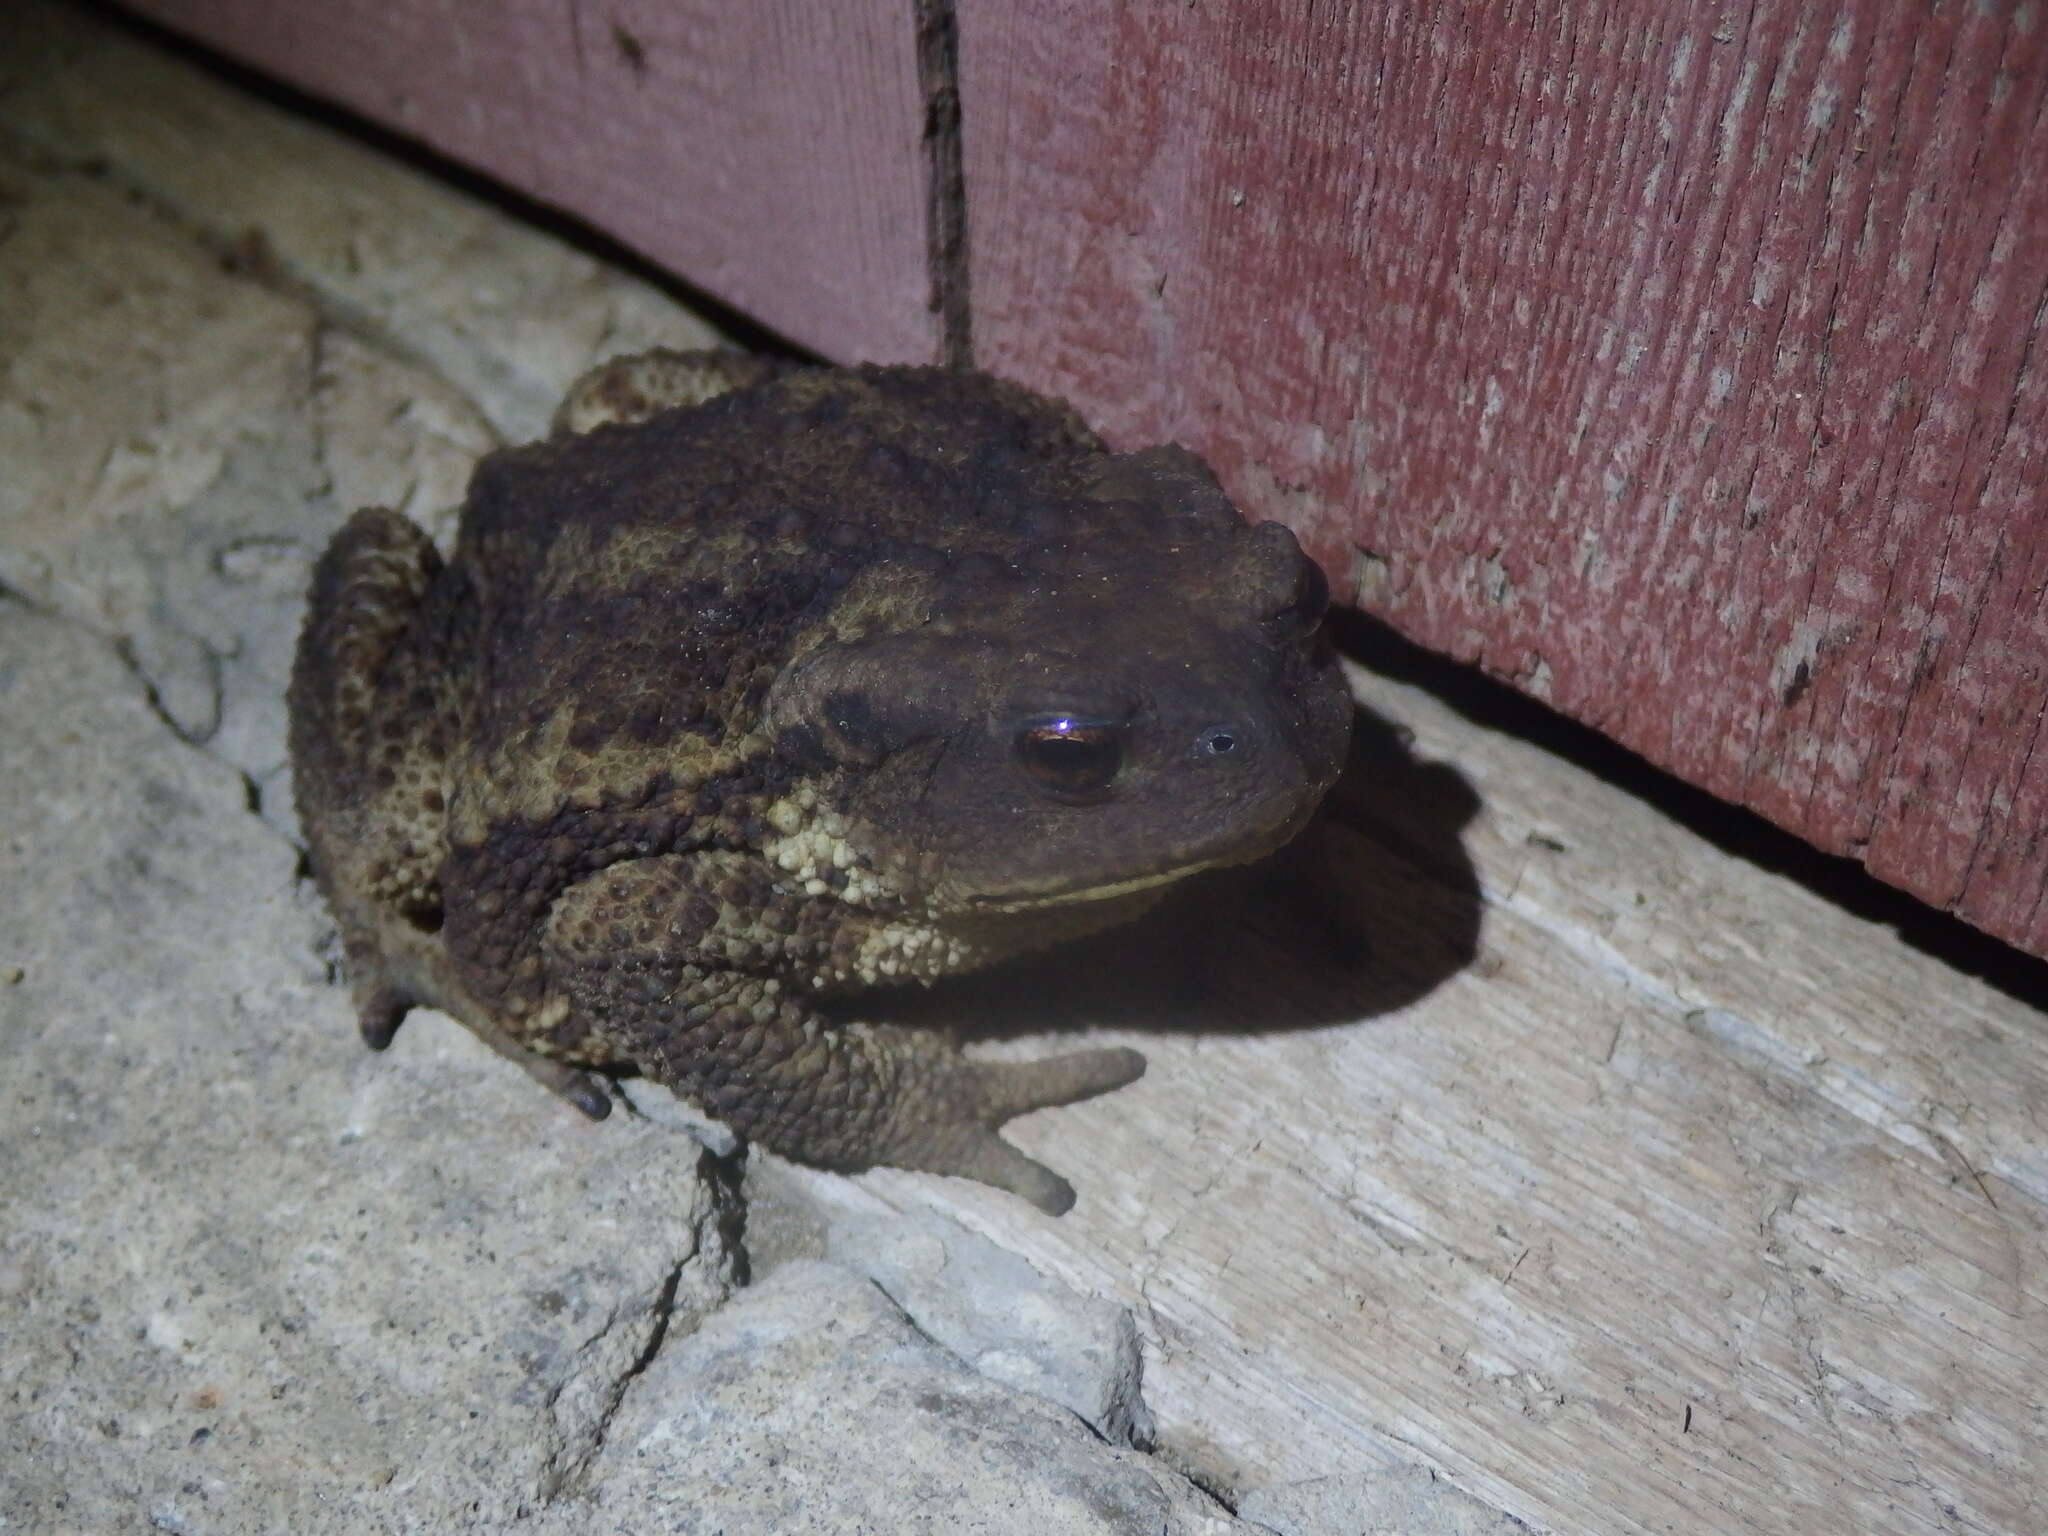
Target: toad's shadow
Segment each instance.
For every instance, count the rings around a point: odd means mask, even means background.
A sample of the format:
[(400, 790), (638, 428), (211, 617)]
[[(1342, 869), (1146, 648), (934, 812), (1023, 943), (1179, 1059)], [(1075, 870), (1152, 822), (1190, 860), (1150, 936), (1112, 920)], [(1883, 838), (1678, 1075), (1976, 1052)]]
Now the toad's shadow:
[(1360, 706), (1344, 771), (1316, 818), (1295, 843), (1258, 865), (1199, 876), (1143, 920), (1095, 937), (1025, 956), (986, 971), (891, 998), (889, 1018), (951, 1027), (965, 1040), (983, 1040), (1089, 1027), (1239, 1033), (1302, 1028), (1381, 1015), (1423, 997), (1474, 959), (1482, 908), (1476, 872), (1459, 836), (1481, 803), (1467, 779), (1448, 764), (1419, 761), (1396, 726)]

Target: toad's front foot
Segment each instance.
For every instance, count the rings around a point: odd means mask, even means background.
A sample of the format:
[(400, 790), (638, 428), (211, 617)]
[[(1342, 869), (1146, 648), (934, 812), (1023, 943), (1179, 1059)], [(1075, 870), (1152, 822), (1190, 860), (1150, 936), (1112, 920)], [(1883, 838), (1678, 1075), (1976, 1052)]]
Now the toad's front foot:
[(904, 1094), (875, 1160), (893, 1165), (968, 1178), (1014, 1193), (1051, 1215), (1064, 1214), (1075, 1202), (1073, 1187), (1049, 1168), (1024, 1154), (997, 1133), (1001, 1124), (1028, 1111), (1078, 1102), (1123, 1087), (1142, 1075), (1147, 1064), (1141, 1053), (1125, 1047), (1074, 1052), (1033, 1062), (979, 1062), (956, 1057), (922, 1085), (923, 1091)]

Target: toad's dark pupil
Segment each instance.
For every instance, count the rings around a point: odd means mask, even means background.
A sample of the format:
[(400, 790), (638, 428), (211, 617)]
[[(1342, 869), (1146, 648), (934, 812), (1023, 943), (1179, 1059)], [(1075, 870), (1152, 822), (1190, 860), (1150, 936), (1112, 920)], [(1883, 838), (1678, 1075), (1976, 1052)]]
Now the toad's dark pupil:
[(1101, 790), (1113, 780), (1122, 766), (1122, 733), (1113, 725), (1058, 715), (1025, 727), (1016, 738), (1015, 751), (1024, 768), (1043, 785), (1060, 793), (1079, 794)]

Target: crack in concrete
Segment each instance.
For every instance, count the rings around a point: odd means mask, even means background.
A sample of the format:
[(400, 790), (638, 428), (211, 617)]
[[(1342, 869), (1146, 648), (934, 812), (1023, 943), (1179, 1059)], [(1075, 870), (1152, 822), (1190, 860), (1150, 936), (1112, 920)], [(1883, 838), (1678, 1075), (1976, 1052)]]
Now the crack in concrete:
[[(16, 602), (29, 611), (82, 632), (103, 643), (136, 685), (143, 703), (175, 740), (233, 773), (242, 784), (246, 812), (262, 820), (263, 789), (249, 772), (210, 746), (211, 731), (203, 734), (186, 729), (166, 706), (153, 679), (136, 654), (133, 634), (110, 632), (84, 618), (4, 583), (0, 583), (0, 600)], [(212, 689), (217, 707), (222, 692), (219, 675), (222, 657), (202, 640), (182, 629), (170, 627), (172, 632), (192, 642), (203, 655), (212, 674)]]
[[(1112, 1409), (1104, 1418), (1129, 1428), (1153, 1422), (1143, 1400), (1143, 1351), (1136, 1324), (1128, 1309), (1121, 1309), (1119, 1342), (1128, 1346), (1122, 1357), (1128, 1366), (1118, 1372), (1111, 1393)], [(1150, 1437), (1131, 1433), (1120, 1440), (1070, 1406), (1038, 1392), (1028, 1394), (1067, 1415), (1100, 1444), (1148, 1457), (1179, 1473), (1228, 1510), (1228, 1503), (1165, 1456)], [(975, 1361), (929, 1331), (905, 1302), (874, 1276), (862, 1277), (891, 1305), (907, 1327), (919, 1338), (976, 1377), (1008, 1391), (1025, 1391), (990, 1375)]]
[[(647, 1333), (638, 1352), (624, 1370), (600, 1389), (598, 1409), (589, 1425), (573, 1430), (563, 1426), (561, 1400), (590, 1366), (575, 1367), (550, 1393), (546, 1403), (549, 1437), (555, 1442), (538, 1480), (537, 1497), (545, 1505), (582, 1489), (608, 1440), (611, 1428), (631, 1383), (645, 1372), (659, 1353), (671, 1329), (676, 1300), (684, 1273), (702, 1250), (697, 1243), (669, 1269), (653, 1302), (633, 1320), (648, 1319)], [(576, 1350), (579, 1362), (600, 1356), (604, 1345), (622, 1321), (620, 1309), (613, 1308), (602, 1326)]]
[[(178, 741), (235, 775), (242, 787), (245, 812), (270, 825), (264, 815), (264, 791), (261, 783), (244, 767), (213, 747), (214, 728), (202, 733), (188, 730), (165, 704), (154, 680), (135, 652), (132, 635), (121, 634), (109, 637), (82, 619), (24, 598), (27, 606), (61, 622), (76, 626), (107, 641), (115, 657), (136, 683), (146, 707)], [(208, 672), (216, 730), (224, 699), (221, 654), (198, 637), (174, 625), (166, 628), (192, 643), (203, 658)], [(303, 861), (304, 848), (295, 842)]]
[[(672, 1337), (686, 1337), (746, 1284), (748, 1266), (741, 1241), (746, 1207), (735, 1158), (722, 1159), (707, 1149), (697, 1165), (711, 1196), (711, 1208), (693, 1230), (693, 1240), (666, 1272), (655, 1296), (643, 1310), (613, 1307), (600, 1327), (575, 1350), (576, 1363), (549, 1392), (545, 1405), (551, 1448), (539, 1477), (535, 1495), (543, 1506), (585, 1491), (630, 1388), (652, 1366)], [(605, 1343), (619, 1328), (645, 1319), (646, 1331), (639, 1348), (618, 1372), (595, 1388), (596, 1410), (582, 1427), (565, 1426), (563, 1398), (601, 1367)], [(685, 1276), (698, 1264), (716, 1264), (723, 1257), (731, 1284), (723, 1297), (695, 1317), (689, 1330), (679, 1335), (675, 1327), (677, 1304)]]
[(182, 724), (163, 699), (158, 684), (138, 654), (134, 633), (119, 633), (108, 636), (81, 620), (51, 606), (39, 609), (67, 623), (76, 624), (109, 640), (117, 658), (138, 684), (148, 707), (178, 740), (233, 768), (207, 746), (216, 731), (222, 701), (221, 656), (201, 639), (178, 625), (165, 624), (164, 631), (192, 644), (200, 656), (207, 675), (207, 691), (210, 696), (212, 724), (201, 730)]

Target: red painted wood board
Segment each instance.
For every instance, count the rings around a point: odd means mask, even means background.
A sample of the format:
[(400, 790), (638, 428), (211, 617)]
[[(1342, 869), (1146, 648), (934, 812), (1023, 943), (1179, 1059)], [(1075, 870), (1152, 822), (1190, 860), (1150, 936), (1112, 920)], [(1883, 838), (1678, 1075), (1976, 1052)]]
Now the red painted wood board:
[(927, 247), (925, 117), (915, 32), (907, 0), (765, 0), (740, 6), (708, 0), (615, 0), (607, 5), (511, 0), (130, 0), (130, 8), (415, 139), (506, 184), (578, 216), (792, 340), (836, 357), (928, 362), (939, 346)]
[(1071, 396), (1121, 442), (1177, 438), (1206, 454), (1249, 508), (1299, 527), (1347, 595), (1429, 647), (1477, 662), (1670, 769), (2037, 953), (2048, 953), (2048, 750), (2040, 750), (2048, 692), (2048, 23), (2036, 5), (1844, 3), (1469, 5), (1430, 0), (1369, 6), (1100, 4), (1087, 0), (960, 0), (958, 10), (975, 354), (981, 365)]

